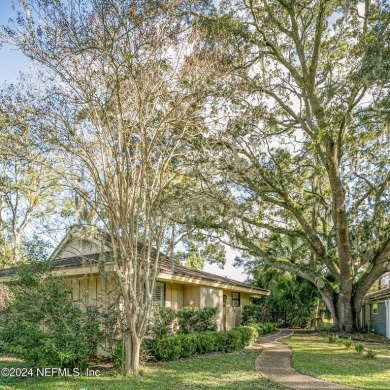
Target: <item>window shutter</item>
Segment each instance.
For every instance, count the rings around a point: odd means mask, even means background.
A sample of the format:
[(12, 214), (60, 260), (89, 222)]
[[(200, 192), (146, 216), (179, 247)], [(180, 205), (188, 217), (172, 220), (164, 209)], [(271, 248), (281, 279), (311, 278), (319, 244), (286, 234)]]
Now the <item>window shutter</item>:
[(153, 294), (153, 306), (160, 306), (160, 307), (165, 305), (164, 288), (164, 283), (160, 282), (156, 282), (155, 284), (155, 288)]

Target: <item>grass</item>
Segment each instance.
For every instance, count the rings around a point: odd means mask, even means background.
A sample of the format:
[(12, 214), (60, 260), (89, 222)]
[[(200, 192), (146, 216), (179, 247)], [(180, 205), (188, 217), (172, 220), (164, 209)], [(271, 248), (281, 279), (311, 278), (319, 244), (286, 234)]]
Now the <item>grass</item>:
[[(193, 358), (180, 360), (164, 364), (148, 365), (143, 368), (139, 377), (126, 379), (113, 371), (102, 371), (100, 378), (84, 377), (80, 378), (40, 377), (25, 378), (21, 379), (0, 377), (0, 389), (5, 390), (15, 389), (54, 390), (60, 388), (64, 390), (77, 390), (82, 388), (90, 390), (120, 390), (157, 389), (161, 390), (182, 389), (215, 389), (248, 390), (252, 389), (273, 390), (282, 390), (286, 387), (280, 386), (265, 378), (261, 378), (254, 368), (254, 361), (261, 351), (258, 346), (254, 345), (243, 350), (228, 354), (220, 353), (198, 356)], [(20, 361), (0, 356), (0, 370), (5, 367), (27, 367)]]
[(348, 349), (343, 345), (328, 342), (328, 336), (323, 335), (297, 334), (291, 338), (283, 341), (289, 344), (293, 351), (292, 363), (295, 368), (301, 372), (307, 374), (329, 381), (363, 389), (381, 390), (390, 389), (390, 346), (383, 344), (365, 343), (365, 348), (375, 350), (376, 356), (372, 359), (366, 359), (365, 353), (361, 354), (356, 353), (355, 349)]

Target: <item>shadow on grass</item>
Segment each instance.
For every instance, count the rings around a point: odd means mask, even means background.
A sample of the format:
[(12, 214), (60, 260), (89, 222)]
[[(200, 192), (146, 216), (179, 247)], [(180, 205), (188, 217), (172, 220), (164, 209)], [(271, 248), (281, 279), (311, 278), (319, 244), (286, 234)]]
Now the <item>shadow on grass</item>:
[[(138, 377), (125, 378), (112, 371), (102, 371), (100, 377), (96, 378), (90, 377), (61, 377), (6, 378), (0, 377), (0, 389), (5, 390), (18, 389), (55, 390), (59, 388), (66, 390), (75, 390), (83, 388), (90, 390), (109, 390), (168, 389), (229, 389), (240, 390), (259, 389), (279, 390), (286, 389), (264, 378), (260, 378), (254, 368), (254, 362), (261, 350), (255, 346), (230, 354), (220, 353), (200, 356), (162, 364), (145, 366)], [(22, 362), (5, 361), (0, 358), (0, 369), (6, 367), (25, 367)]]
[(300, 372), (329, 381), (359, 388), (377, 390), (384, 390), (390, 388), (390, 367), (389, 363), (390, 349), (386, 346), (382, 345), (367, 343), (366, 348), (375, 350), (377, 353), (376, 359), (367, 359), (364, 354), (357, 354), (353, 347), (348, 349), (343, 345), (329, 343), (326, 336), (318, 335), (303, 334), (297, 335), (286, 341), (293, 350), (292, 364)]

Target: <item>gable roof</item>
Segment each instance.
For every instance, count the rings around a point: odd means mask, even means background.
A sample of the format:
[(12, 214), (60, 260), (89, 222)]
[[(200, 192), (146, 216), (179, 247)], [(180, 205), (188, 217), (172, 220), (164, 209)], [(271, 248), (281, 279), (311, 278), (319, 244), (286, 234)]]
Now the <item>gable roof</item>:
[(370, 293), (366, 295), (364, 301), (376, 301), (390, 298), (390, 287), (387, 287), (380, 290)]
[[(85, 266), (97, 266), (105, 264), (112, 264), (110, 248), (111, 247), (110, 240), (106, 233), (98, 229), (94, 229), (92, 233), (85, 239), (97, 242), (103, 241), (105, 251), (103, 252), (63, 258), (59, 257), (63, 248), (76, 236), (81, 237), (86, 228), (82, 226), (74, 226), (68, 232), (64, 238), (50, 256), (49, 259), (55, 269), (66, 269), (77, 268)], [(192, 278), (199, 279), (219, 284), (227, 285), (249, 289), (262, 295), (269, 295), (270, 291), (266, 289), (254, 286), (248, 283), (246, 283), (200, 270), (191, 269), (176, 263), (166, 255), (160, 252), (161, 259), (160, 268), (160, 273), (171, 275), (176, 275), (192, 279)], [(8, 269), (0, 270), (0, 277), (12, 275), (18, 269), (14, 267)], [(143, 246), (139, 243), (140, 251)], [(155, 255), (158, 253), (155, 250)]]

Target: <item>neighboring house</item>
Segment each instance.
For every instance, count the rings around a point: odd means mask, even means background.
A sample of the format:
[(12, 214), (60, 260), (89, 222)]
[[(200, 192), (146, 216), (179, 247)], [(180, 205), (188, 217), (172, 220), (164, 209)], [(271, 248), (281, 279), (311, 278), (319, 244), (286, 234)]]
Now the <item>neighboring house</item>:
[[(269, 291), (252, 285), (198, 270), (194, 270), (174, 263), (164, 256), (158, 275), (154, 295), (154, 306), (166, 306), (176, 309), (190, 306), (202, 308), (207, 307), (217, 307), (219, 311), (218, 324), (219, 330), (227, 330), (240, 325), (243, 306), (250, 304), (253, 298), (258, 298), (269, 295)], [(106, 305), (112, 298), (112, 293), (115, 289), (115, 280), (112, 262), (110, 260), (111, 245), (102, 233), (97, 230), (87, 238), (85, 227), (73, 227), (68, 233), (50, 257), (53, 261), (56, 274), (61, 275), (69, 282), (72, 288), (72, 296), (75, 301), (81, 301), (88, 305), (101, 304)], [(0, 285), (8, 280), (12, 279), (13, 269), (0, 271)]]
[(390, 339), (390, 287), (388, 287), (377, 291), (367, 294), (364, 300), (360, 316), (361, 324), (364, 329), (384, 336)]

